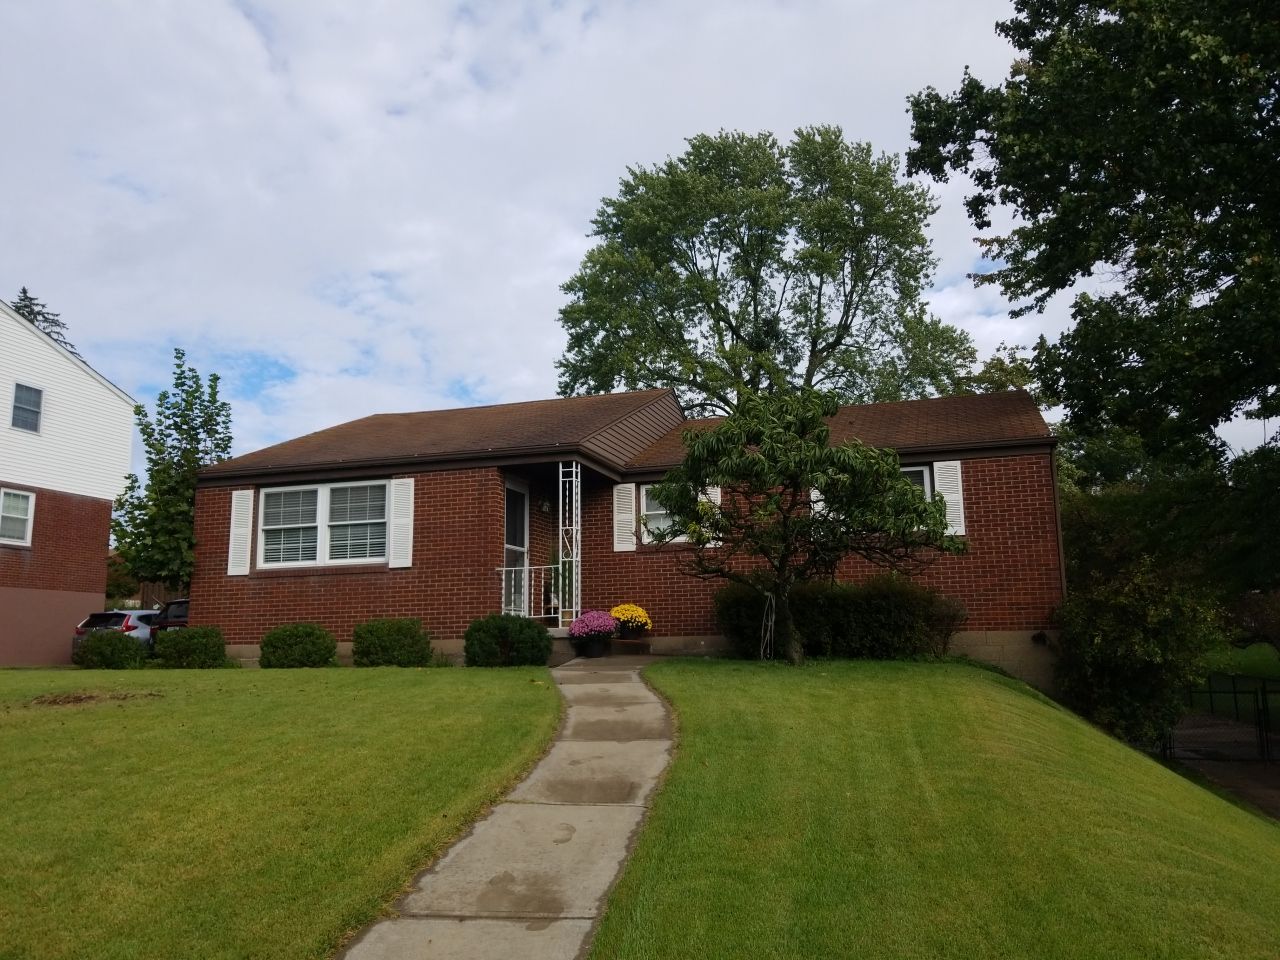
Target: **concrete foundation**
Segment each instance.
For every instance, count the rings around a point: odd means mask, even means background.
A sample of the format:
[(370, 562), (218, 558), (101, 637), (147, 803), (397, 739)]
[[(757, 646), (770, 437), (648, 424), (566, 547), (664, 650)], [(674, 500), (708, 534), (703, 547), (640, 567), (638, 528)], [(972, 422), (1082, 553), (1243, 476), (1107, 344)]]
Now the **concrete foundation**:
[[(997, 666), (1014, 676), (1042, 690), (1051, 691), (1054, 683), (1054, 654), (1050, 645), (1057, 634), (1053, 631), (961, 631), (951, 640), (951, 653), (972, 658)], [(729, 643), (720, 636), (698, 636), (694, 637), (658, 637), (650, 639), (651, 653), (660, 656), (723, 656), (729, 653)], [(619, 657), (613, 656), (599, 659), (591, 672), (576, 671), (560, 683), (571, 689), (579, 684), (600, 683), (596, 678), (618, 671)], [(227, 647), (228, 655), (246, 666), (256, 666), (259, 653), (257, 644), (234, 644)], [(573, 650), (567, 639), (554, 638), (549, 665), (555, 668), (573, 658)], [(338, 660), (343, 665), (351, 665), (351, 642), (338, 643)], [(443, 651), (458, 663), (462, 662), (462, 651)], [(587, 705), (591, 702), (574, 700), (575, 694), (566, 694), (570, 702)], [(1044, 637), (1044, 642), (1037, 641), (1036, 636)], [(589, 666), (593, 661), (581, 661)]]
[[(953, 638), (950, 649), (951, 654), (966, 656), (995, 665), (1031, 685), (1045, 691), (1052, 690), (1054, 683), (1054, 654), (1050, 644), (1056, 637), (1056, 631), (961, 631)], [(1045, 642), (1038, 642), (1035, 638), (1039, 633)]]

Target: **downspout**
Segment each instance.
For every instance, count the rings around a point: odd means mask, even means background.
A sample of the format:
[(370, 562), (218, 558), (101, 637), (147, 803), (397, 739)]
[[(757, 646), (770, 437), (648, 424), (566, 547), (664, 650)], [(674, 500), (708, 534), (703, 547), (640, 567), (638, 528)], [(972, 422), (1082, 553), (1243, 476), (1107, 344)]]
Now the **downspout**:
[(1061, 514), (1060, 497), (1058, 478), (1058, 468), (1055, 445), (1050, 451), (1051, 473), (1055, 514), (1056, 539), (1059, 564), (1061, 593), (1064, 600), (1067, 594), (1067, 585)]

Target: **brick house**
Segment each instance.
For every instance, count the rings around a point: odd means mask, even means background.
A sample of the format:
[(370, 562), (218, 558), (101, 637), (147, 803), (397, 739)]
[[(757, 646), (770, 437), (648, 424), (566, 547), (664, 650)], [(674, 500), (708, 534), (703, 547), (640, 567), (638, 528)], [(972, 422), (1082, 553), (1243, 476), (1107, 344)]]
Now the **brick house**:
[(111, 503), (121, 490), (130, 465), (134, 401), (82, 361), (0, 301), (0, 437), (0, 666), (69, 663), (71, 638), (76, 624), (104, 605)]
[[(647, 545), (640, 517), (660, 523), (662, 510), (647, 499), (648, 487), (683, 457), (682, 430), (711, 421), (687, 421), (671, 390), (651, 390), (453, 410), (368, 416), (203, 469), (196, 497), (196, 569), (191, 588), (191, 621), (222, 627), (232, 655), (251, 659), (264, 630), (284, 622), (316, 621), (334, 632), (345, 655), (354, 625), (377, 616), (415, 616), (424, 621), (440, 650), (459, 655), (464, 629), (477, 616), (505, 610), (563, 626), (578, 612), (630, 601), (643, 605), (654, 619), (654, 652), (700, 652), (721, 647), (710, 603), (717, 584), (689, 577), (680, 570), (679, 545)], [(970, 616), (954, 647), (992, 661), (1039, 684), (1049, 682), (1049, 653), (1031, 638), (1046, 627), (1064, 592), (1052, 450), (1054, 441), (1033, 401), (1023, 391), (846, 407), (831, 421), (833, 443), (849, 438), (897, 450), (904, 470), (927, 491), (945, 495), (952, 531), (967, 538), (967, 554), (941, 557), (918, 579), (963, 602)], [(851, 559), (839, 576), (854, 579), (872, 574), (869, 564)]]

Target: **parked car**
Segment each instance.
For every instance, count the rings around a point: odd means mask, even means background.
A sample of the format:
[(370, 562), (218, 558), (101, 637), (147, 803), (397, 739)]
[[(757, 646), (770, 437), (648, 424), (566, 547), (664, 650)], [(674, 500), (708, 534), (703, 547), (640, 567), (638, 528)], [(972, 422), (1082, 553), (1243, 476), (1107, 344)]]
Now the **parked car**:
[(185, 628), (188, 624), (188, 617), (189, 599), (184, 598), (169, 601), (163, 604), (157, 614), (152, 626), (153, 633), (173, 629)]
[(88, 632), (95, 630), (118, 630), (137, 639), (149, 652), (153, 647), (152, 633), (158, 612), (151, 610), (133, 610), (117, 609), (90, 614), (76, 627), (72, 641), (72, 650), (77, 649)]

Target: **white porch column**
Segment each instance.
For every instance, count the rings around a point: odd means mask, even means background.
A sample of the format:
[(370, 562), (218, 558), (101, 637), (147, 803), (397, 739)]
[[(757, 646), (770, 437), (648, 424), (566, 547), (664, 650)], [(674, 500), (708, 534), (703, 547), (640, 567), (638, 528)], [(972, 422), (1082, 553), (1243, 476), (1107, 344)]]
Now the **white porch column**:
[(575, 460), (559, 462), (559, 552), (560, 618), (561, 626), (567, 626), (581, 613), (581, 464)]

